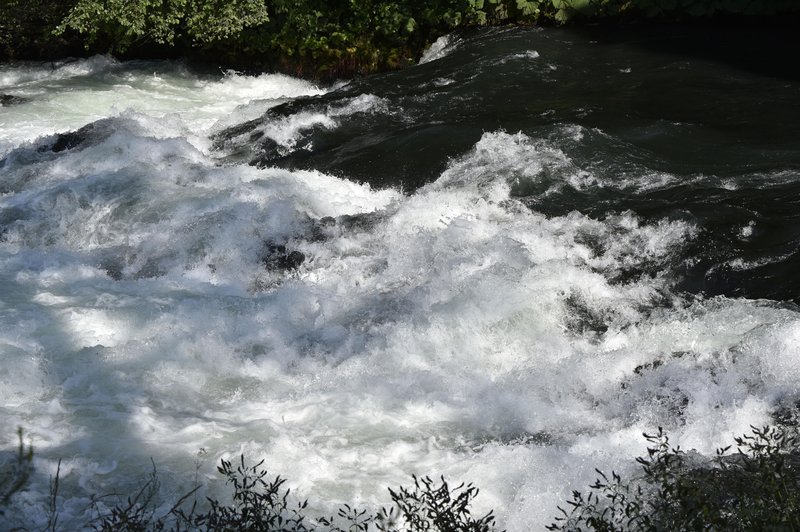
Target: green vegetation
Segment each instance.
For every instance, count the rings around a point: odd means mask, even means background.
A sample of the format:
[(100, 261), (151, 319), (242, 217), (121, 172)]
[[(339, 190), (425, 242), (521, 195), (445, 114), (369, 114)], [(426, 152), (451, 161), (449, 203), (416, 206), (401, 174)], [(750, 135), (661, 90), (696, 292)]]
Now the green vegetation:
[(82, 47), (86, 53), (114, 53), (126, 56), (165, 56), (184, 55), (247, 69), (278, 69), (301, 75), (332, 78), (401, 67), (416, 59), (425, 46), (441, 35), (458, 29), (503, 24), (560, 24), (587, 21), (613, 21), (707, 17), (722, 14), (753, 15), (800, 12), (800, 4), (794, 0), (430, 0), (422, 3), (416, 0), (334, 0), (323, 3), (306, 0), (4, 0), (0, 5), (0, 59), (48, 59), (71, 54)]
[[(438, 483), (430, 478), (413, 477), (413, 488), (388, 489), (392, 504), (375, 512), (343, 505), (333, 517), (310, 517), (307, 500), (291, 504), (290, 490), (284, 487), (286, 481), (279, 476), (271, 478), (261, 462), (249, 466), (242, 455), (237, 464), (222, 459), (218, 471), (232, 491), (229, 503), (210, 498), (198, 503), (196, 495), (200, 485), (179, 498), (168, 511), (163, 511), (159, 500), (160, 482), (154, 465), (149, 477), (134, 494), (124, 497), (114, 494), (91, 497), (89, 521), (78, 528), (105, 532), (188, 531), (213, 532), (491, 532), (496, 530), (493, 512), (477, 518), (472, 516), (469, 508), (479, 490), (470, 484), (451, 488), (443, 477)], [(26, 488), (32, 471), (33, 448), (24, 446), (20, 429), (20, 445), (16, 456), (0, 466), (0, 529), (12, 522), (4, 520), (7, 512), (13, 517), (12, 496)], [(58, 505), (60, 462), (58, 472), (51, 478), (47, 530), (53, 532), (60, 530)], [(17, 516), (15, 530), (29, 530), (24, 525), (20, 526), (21, 517)]]
[(56, 31), (61, 34), (68, 28), (85, 35), (88, 46), (101, 45), (111, 51), (124, 51), (137, 44), (152, 43), (163, 45), (175, 45), (177, 41), (189, 41), (200, 46), (240, 35), (243, 29), (265, 23), (270, 20), (263, 0), (113, 0), (79, 0)]
[[(670, 446), (668, 437), (660, 428), (657, 434), (644, 436), (650, 444), (646, 455), (637, 459), (643, 474), (624, 480), (613, 471), (610, 476), (597, 469), (599, 477), (586, 492), (574, 491), (567, 509), (558, 508), (560, 514), (547, 529), (557, 531), (699, 531), (800, 530), (800, 436), (795, 425), (784, 428), (753, 428), (751, 433), (735, 439), (736, 451), (726, 446), (711, 458)], [(124, 497), (116, 495), (92, 496), (90, 520), (82, 527), (100, 531), (135, 531), (370, 532), (492, 532), (497, 529), (493, 512), (475, 518), (469, 510), (479, 490), (470, 484), (451, 487), (443, 478), (438, 482), (428, 477), (413, 477), (414, 486), (389, 489), (390, 505), (373, 512), (343, 504), (334, 516), (322, 517), (310, 515), (307, 502), (292, 498), (283, 478), (270, 476), (261, 462), (250, 466), (243, 456), (235, 463), (223, 459), (217, 469), (232, 492), (227, 503), (210, 497), (198, 502), (198, 487), (179, 498), (167, 511), (159, 499), (160, 485), (156, 469), (134, 494)], [(33, 448), (24, 446), (20, 430), (20, 445), (13, 458), (0, 467), (0, 527), (6, 512), (14, 513), (12, 496), (25, 488), (32, 470)], [(58, 531), (59, 472), (51, 482), (47, 530)]]
[(766, 530), (800, 530), (800, 442), (796, 428), (753, 428), (752, 433), (735, 439), (737, 451), (729, 453), (730, 447), (719, 449), (716, 456), (710, 459), (669, 446), (669, 438), (660, 429), (656, 435), (644, 435), (651, 445), (646, 456), (636, 459), (642, 467), (642, 476), (623, 481), (620, 476), (612, 472), (611, 477), (598, 470), (599, 477), (585, 493), (574, 491), (568, 510), (559, 508), (561, 514), (547, 529), (558, 531), (596, 530), (601, 531), (691, 531), (708, 530), (741, 531)]
[(67, 15), (77, 0), (0, 0), (0, 60), (31, 59), (48, 59), (67, 56), (81, 51), (80, 39), (70, 33), (55, 35), (55, 29)]
[(389, 490), (393, 506), (381, 509), (375, 513), (345, 505), (340, 508), (335, 516), (312, 518), (307, 513), (307, 500), (291, 505), (289, 490), (283, 487), (285, 480), (278, 476), (270, 480), (262, 462), (249, 467), (242, 456), (235, 468), (231, 462), (223, 460), (217, 470), (233, 490), (230, 505), (214, 499), (207, 499), (209, 510), (198, 512), (196, 503), (187, 508), (185, 503), (195, 492), (187, 494), (163, 516), (156, 516), (151, 503), (159, 484), (155, 473), (136, 495), (96, 517), (91, 524), (95, 530), (106, 532), (154, 530), (188, 530), (208, 532), (234, 531), (251, 532), (316, 532), (491, 532), (496, 530), (492, 513), (476, 519), (471, 516), (469, 506), (479, 490), (470, 485), (451, 489), (444, 479), (438, 484), (429, 478), (414, 478), (414, 488), (400, 487), (398, 491)]
[(399, 67), (416, 58), (427, 43), (437, 36), (457, 28), (512, 22), (534, 22), (538, 13), (538, 1), (512, 0), (435, 0), (427, 2), (412, 1), (339, 0), (321, 4), (308, 0), (140, 0), (79, 0), (56, 30), (56, 34), (79, 33), (91, 49), (125, 53), (138, 47), (173, 46), (195, 54), (224, 59), (228, 62), (264, 68), (277, 67), (294, 73), (328, 77), (349, 75)]

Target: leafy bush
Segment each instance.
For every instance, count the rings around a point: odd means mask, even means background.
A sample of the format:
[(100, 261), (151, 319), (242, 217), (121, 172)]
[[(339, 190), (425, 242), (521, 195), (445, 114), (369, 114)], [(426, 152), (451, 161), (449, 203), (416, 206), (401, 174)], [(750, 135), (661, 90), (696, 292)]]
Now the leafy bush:
[[(800, 436), (795, 425), (785, 428), (753, 427), (751, 433), (734, 439), (736, 450), (730, 453), (731, 447), (721, 448), (711, 459), (670, 445), (668, 436), (660, 429), (655, 435), (644, 435), (649, 444), (646, 455), (635, 459), (642, 467), (641, 475), (625, 480), (613, 472), (609, 475), (597, 469), (598, 477), (586, 492), (574, 491), (566, 509), (559, 507), (560, 515), (546, 528), (556, 531), (595, 530), (599, 531), (800, 530)], [(167, 511), (157, 504), (160, 485), (155, 468), (139, 489), (130, 496), (109, 495), (92, 499), (93, 518), (84, 526), (102, 532), (182, 531), (221, 532), (495, 532), (495, 518), (492, 512), (475, 518), (470, 508), (479, 490), (470, 484), (452, 487), (442, 478), (438, 482), (428, 477), (413, 477), (413, 486), (389, 489), (391, 504), (374, 512), (344, 505), (331, 517), (311, 517), (307, 502), (292, 498), (283, 478), (270, 476), (262, 461), (250, 466), (242, 455), (237, 462), (222, 460), (217, 470), (232, 489), (229, 503), (210, 498), (199, 504), (195, 496), (198, 487), (181, 496)], [(32, 470), (33, 447), (24, 445), (20, 430), (20, 444), (13, 458), (0, 468), (0, 518), (13, 502), (12, 496), (25, 488)], [(51, 506), (47, 530), (57, 530), (58, 514), (56, 506), (59, 478), (51, 479)]]
[(80, 47), (75, 35), (68, 31), (56, 37), (54, 31), (78, 0), (1, 0), (0, 5), (0, 60), (41, 58), (48, 59), (66, 56)]
[(624, 481), (613, 471), (610, 477), (598, 469), (599, 476), (586, 493), (574, 491), (568, 504), (569, 510), (559, 507), (560, 515), (547, 529), (562, 531), (595, 530), (601, 531), (764, 530), (800, 530), (800, 440), (795, 428), (753, 428), (752, 433), (735, 439), (736, 452), (729, 453), (730, 447), (719, 449), (715, 457), (709, 460), (670, 446), (668, 436), (660, 429), (656, 435), (644, 435), (650, 444), (645, 457), (636, 458), (643, 471), (643, 476)]
[(262, 468), (263, 460), (253, 466), (247, 466), (242, 455), (239, 465), (234, 469), (231, 462), (222, 460), (218, 470), (225, 478), (227, 484), (233, 486), (232, 504), (226, 505), (214, 499), (209, 499), (210, 508), (207, 512), (198, 514), (191, 513), (188, 517), (181, 512), (181, 521), (189, 523), (192, 529), (217, 531), (226, 530), (259, 531), (304, 531), (309, 530), (305, 523), (306, 517), (302, 514), (307, 507), (307, 502), (298, 503), (297, 507), (290, 509), (288, 499), (290, 490), (282, 488), (285, 480), (279, 476), (267, 481), (268, 471)]
[(78, 0), (60, 25), (58, 32), (75, 31), (81, 34), (90, 48), (100, 51), (124, 52), (130, 49), (158, 45), (200, 49), (205, 56), (224, 57), (230, 62), (245, 56), (252, 66), (261, 67), (270, 62), (300, 74), (311, 73), (329, 77), (399, 67), (415, 58), (426, 44), (440, 35), (456, 28), (500, 23), (508, 21), (533, 22), (539, 13), (538, 7), (544, 0), (433, 0), (425, 3), (412, 0), (334, 0), (323, 4), (310, 0)]
[(74, 52), (74, 44), (80, 40), (90, 52), (156, 55), (185, 54), (246, 69), (279, 69), (296, 74), (332, 78), (401, 67), (417, 58), (425, 46), (441, 35), (457, 29), (509, 23), (524, 24), (559, 24), (582, 20), (612, 20), (709, 16), (719, 13), (768, 14), (800, 10), (800, 4), (794, 0), (427, 0), (333, 0), (322, 3), (311, 0), (4, 0), (0, 5), (0, 58), (59, 58)]
[(269, 19), (263, 0), (79, 0), (59, 27), (59, 33), (69, 28), (85, 35), (88, 44), (105, 43), (111, 51), (124, 51), (133, 45), (151, 42), (173, 46), (177, 39), (189, 39), (197, 43), (206, 44), (239, 35), (244, 28), (264, 23)]
[(397, 491), (389, 490), (392, 506), (373, 513), (346, 505), (342, 506), (334, 517), (309, 518), (307, 501), (291, 503), (289, 489), (284, 488), (285, 480), (279, 476), (272, 478), (263, 467), (263, 461), (249, 466), (242, 455), (235, 466), (231, 461), (222, 460), (218, 470), (233, 491), (230, 504), (223, 503), (216, 499), (207, 498), (207, 510), (199, 511), (197, 501), (188, 506), (187, 500), (198, 490), (192, 490), (177, 501), (169, 510), (158, 516), (154, 503), (159, 484), (155, 470), (138, 491), (110, 508), (101, 505), (97, 498), (94, 503), (96, 515), (89, 525), (98, 532), (180, 531), (189, 530), (208, 532), (367, 532), (490, 532), (495, 530), (494, 517), (491, 512), (479, 518), (471, 517), (470, 506), (479, 490), (470, 484), (451, 488), (442, 477), (440, 485), (429, 478), (414, 478), (414, 488), (399, 487)]
[[(189, 502), (200, 486), (183, 495), (166, 511), (159, 511), (158, 496), (161, 487), (154, 462), (152, 472), (135, 493), (124, 497), (115, 493), (92, 497), (90, 507), (94, 516), (82, 527), (101, 532), (191, 531), (212, 532), (393, 532), (491, 532), (496, 530), (492, 512), (478, 518), (471, 516), (470, 507), (479, 490), (471, 484), (451, 488), (443, 477), (439, 484), (428, 477), (413, 477), (414, 488), (400, 487), (396, 490), (388, 489), (392, 505), (373, 513), (344, 504), (333, 517), (308, 517), (308, 501), (290, 503), (290, 490), (284, 487), (286, 480), (278, 476), (273, 478), (263, 466), (264, 461), (249, 466), (241, 455), (237, 464), (223, 459), (217, 469), (232, 491), (229, 504), (207, 497), (203, 510), (199, 509), (197, 498)], [(12, 508), (12, 497), (27, 486), (33, 469), (33, 447), (23, 443), (23, 430), (19, 429), (19, 446), (13, 458), (0, 465), (0, 518), (5, 518), (6, 509)], [(58, 531), (59, 512), (57, 507), (61, 465), (59, 460), (57, 473), (51, 478), (47, 530)], [(0, 520), (1, 527), (11, 521)], [(28, 530), (23, 526), (14, 530)]]

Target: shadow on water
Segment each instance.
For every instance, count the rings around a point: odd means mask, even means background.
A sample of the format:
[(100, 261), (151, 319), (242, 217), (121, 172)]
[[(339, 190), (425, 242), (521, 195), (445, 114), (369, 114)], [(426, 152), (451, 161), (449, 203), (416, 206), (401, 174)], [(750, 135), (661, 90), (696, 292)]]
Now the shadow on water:
[[(0, 187), (7, 193), (0, 208), (0, 286), (0, 367), (0, 383), (10, 378), (12, 404), (0, 404), (5, 425), (0, 439), (11, 453), (15, 447), (14, 432), (19, 424), (33, 444), (35, 470), (32, 480), (34, 496), (0, 516), (0, 531), (9, 523), (30, 526), (20, 515), (24, 511), (36, 522), (47, 499), (48, 481), (60, 459), (63, 512), (77, 517), (73, 523), (66, 514), (61, 520), (64, 527), (83, 528), (83, 513), (89, 509), (88, 497), (118, 490), (126, 495), (136, 492), (153, 461), (161, 473), (170, 473), (166, 467), (192, 469), (193, 455), (181, 460), (180, 452), (149, 434), (140, 414), (144, 411), (169, 423), (182, 415), (172, 404), (161, 404), (148, 389), (148, 377), (155, 374), (164, 346), (143, 347), (142, 331), (150, 321), (162, 319), (161, 304), (152, 300), (172, 297), (169, 293), (138, 297), (116, 283), (137, 281), (101, 275), (96, 269), (119, 250), (112, 248), (82, 252), (57, 239), (63, 235), (56, 229), (50, 239), (38, 233), (28, 239), (6, 241), (6, 231), (17, 224), (52, 222), (37, 203), (48, 203), (36, 197), (35, 185), (16, 179), (12, 171), (0, 178)], [(83, 176), (93, 207), (101, 212), (113, 209), (125, 195), (134, 196), (146, 186), (131, 175), (123, 182), (112, 174)], [(40, 196), (64, 198), (81, 195), (72, 182), (60, 182), (49, 185)], [(14, 156), (35, 154), (37, 162), (63, 156), (62, 150), (39, 150), (29, 147)], [(142, 347), (133, 356), (127, 343)], [(189, 485), (173, 486), (169, 488), (188, 491)], [(34, 499), (40, 506), (28, 506)], [(168, 456), (170, 466), (163, 465)]]
[[(85, 346), (65, 318), (71, 307), (60, 304), (41, 303), (41, 296), (49, 293), (48, 289), (12, 281), (7, 286), (4, 297), (0, 299), (17, 313), (32, 316), (39, 324), (36, 340), (41, 350), (39, 389), (25, 391), (31, 393), (29, 410), (20, 416), (17, 411), (18, 422), (34, 449), (34, 471), (31, 481), (41, 505), (46, 503), (48, 485), (52, 480), (56, 462), (62, 461), (57, 509), (61, 514), (59, 521), (61, 527), (83, 527), (87, 517), (82, 513), (91, 510), (88, 497), (117, 492), (128, 495), (135, 492), (147, 475), (148, 465), (153, 463), (164, 473), (160, 449), (142, 435), (134, 421), (135, 407), (150, 403), (145, 391), (126, 378), (127, 372), (124, 364), (110, 364), (114, 348), (101, 345)], [(0, 518), (0, 527), (31, 526), (30, 516), (38, 523), (44, 514), (38, 513), (22, 515), (32, 511), (14, 503), (16, 497)], [(0, 462), (15, 453), (12, 435), (16, 427), (5, 426), (3, 438), (11, 442), (7, 449), (0, 451)], [(102, 306), (84, 305), (79, 310), (102, 309)], [(119, 502), (114, 496), (104, 500), (112, 504)], [(13, 358), (7, 362), (12, 368), (15, 364)], [(60, 497), (75, 498), (68, 503)]]
[(702, 18), (669, 23), (642, 22), (638, 24), (579, 26), (572, 29), (576, 34), (604, 45), (622, 45), (638, 47), (649, 52), (670, 56), (678, 60), (700, 60), (721, 64), (756, 75), (776, 78), (791, 81), (800, 81), (800, 70), (796, 60), (800, 52), (800, 35), (797, 31), (800, 14), (785, 14), (772, 17), (754, 17), (718, 16), (713, 19)]

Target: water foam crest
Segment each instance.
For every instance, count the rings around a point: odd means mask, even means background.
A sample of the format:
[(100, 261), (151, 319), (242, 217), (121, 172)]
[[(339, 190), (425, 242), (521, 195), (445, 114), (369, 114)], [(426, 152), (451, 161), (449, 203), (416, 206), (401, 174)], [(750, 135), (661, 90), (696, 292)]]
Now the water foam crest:
[(502, 131), (485, 133), (471, 152), (453, 163), (433, 186), (438, 187), (469, 183), (470, 186), (483, 187), (497, 182), (500, 175), (510, 187), (536, 188), (541, 192), (554, 191), (566, 185), (580, 190), (598, 184), (598, 180), (590, 173), (577, 167), (562, 150), (552, 145), (549, 141), (541, 139), (533, 139), (522, 133), (511, 134)]
[(461, 40), (451, 34), (439, 37), (439, 38), (424, 51), (418, 63), (419, 65), (441, 59), (452, 53), (461, 42)]
[(71, 78), (84, 77), (100, 74), (120, 68), (122, 63), (109, 56), (95, 56), (87, 59), (68, 60), (49, 63), (27, 63), (0, 66), (0, 89), (20, 89), (33, 82), (47, 81), (52, 82), (66, 80)]
[[(80, 128), (86, 124), (112, 116), (133, 112), (146, 115), (153, 120), (181, 120), (185, 125), (182, 136), (190, 136), (197, 145), (208, 144), (205, 136), (211, 131), (261, 116), (266, 110), (292, 98), (323, 94), (326, 90), (306, 81), (275, 74), (247, 76), (228, 71), (222, 78), (200, 79), (179, 63), (167, 61), (131, 63), (122, 68), (121, 64), (103, 56), (61, 66), (50, 72), (39, 67), (5, 67), (11, 83), (16, 83), (14, 92), (28, 100), (3, 110), (4, 118), (0, 126), (0, 156), (38, 137)], [(30, 80), (22, 84), (14, 78), (29, 76)]]
[[(384, 99), (371, 94), (363, 94), (356, 97), (348, 98), (322, 108), (299, 112), (276, 118), (265, 115), (264, 124), (253, 130), (262, 133), (267, 138), (273, 141), (279, 148), (280, 155), (287, 155), (302, 146), (310, 149), (310, 146), (302, 144), (307, 133), (317, 129), (324, 129), (331, 130), (340, 126), (339, 119), (359, 114), (389, 113), (388, 102)], [(248, 131), (248, 136), (252, 136), (252, 131)]]

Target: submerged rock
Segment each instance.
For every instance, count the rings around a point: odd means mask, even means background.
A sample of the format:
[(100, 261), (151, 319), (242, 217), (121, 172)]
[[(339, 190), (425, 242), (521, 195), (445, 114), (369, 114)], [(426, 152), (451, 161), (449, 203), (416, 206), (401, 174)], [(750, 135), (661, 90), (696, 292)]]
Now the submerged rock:
[(306, 260), (306, 256), (302, 252), (287, 249), (284, 245), (279, 245), (266, 243), (267, 253), (263, 260), (264, 265), (268, 270), (284, 272), (291, 270), (295, 270), (301, 266)]
[(20, 96), (8, 94), (0, 94), (0, 107), (5, 107), (9, 106), (22, 104), (27, 102), (31, 99)]
[(56, 140), (50, 148), (52, 152), (57, 153), (75, 148), (87, 140), (90, 135), (95, 129), (94, 124), (89, 124), (77, 130), (57, 135)]

